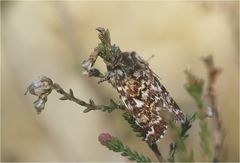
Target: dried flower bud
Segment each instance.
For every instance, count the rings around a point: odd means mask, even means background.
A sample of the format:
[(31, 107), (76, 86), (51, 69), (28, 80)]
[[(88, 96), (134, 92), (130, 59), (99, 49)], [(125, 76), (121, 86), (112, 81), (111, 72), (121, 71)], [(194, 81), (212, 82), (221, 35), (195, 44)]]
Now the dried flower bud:
[(43, 98), (42, 100), (42, 98), (38, 98), (38, 100), (37, 100), (33, 103), (35, 108), (36, 108), (37, 112), (39, 113), (44, 109), (45, 105), (45, 104), (47, 101), (47, 97)]
[(97, 27), (96, 30), (101, 33), (104, 33), (105, 31), (106, 30), (102, 27)]
[(86, 71), (89, 71), (91, 68), (93, 64), (93, 63), (92, 59), (87, 59), (89, 60), (84, 60), (82, 64), (82, 68)]
[(33, 81), (28, 87), (26, 93), (25, 91), (25, 95), (29, 92), (31, 94), (40, 97), (38, 96), (42, 96), (42, 95), (51, 93), (51, 92), (53, 88), (53, 83), (51, 79), (46, 77), (47, 76), (42, 76), (37, 80)]
[(53, 81), (45, 76), (40, 76), (38, 80), (33, 81), (28, 87), (25, 93), (25, 96), (28, 92), (33, 95), (38, 96), (38, 98), (33, 104), (39, 114), (44, 108), (47, 101), (47, 96), (50, 94), (53, 89)]
[(108, 133), (101, 133), (98, 138), (100, 142), (100, 143), (104, 145), (104, 144), (111, 143), (114, 138), (115, 137), (113, 137)]
[(213, 117), (214, 115), (214, 111), (212, 107), (208, 106), (207, 109), (207, 116), (209, 117)]

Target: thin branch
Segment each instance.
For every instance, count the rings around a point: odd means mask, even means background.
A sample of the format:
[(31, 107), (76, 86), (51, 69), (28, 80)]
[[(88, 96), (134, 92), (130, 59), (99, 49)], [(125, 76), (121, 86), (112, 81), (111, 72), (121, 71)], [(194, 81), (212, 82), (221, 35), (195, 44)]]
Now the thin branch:
[(131, 160), (135, 161), (139, 163), (144, 162), (151, 162), (151, 160), (143, 155), (138, 153), (138, 152), (132, 150), (127, 146), (122, 143), (117, 137), (114, 137), (107, 133), (103, 133), (99, 135), (99, 140), (101, 144), (105, 146), (110, 150), (114, 151), (115, 152), (120, 152), (122, 156), (127, 157), (128, 157), (129, 160)]
[(188, 137), (187, 131), (191, 128), (192, 124), (196, 119), (197, 115), (197, 113), (193, 113), (192, 115), (186, 115), (186, 117), (181, 125), (181, 128), (179, 128), (176, 124), (171, 121), (169, 121), (169, 125), (171, 129), (175, 132), (176, 137), (174, 139), (174, 143), (171, 143), (170, 146), (170, 150), (169, 154), (168, 161), (173, 162), (175, 162), (175, 154), (177, 150), (179, 154), (179, 161), (187, 162), (194, 161), (193, 155), (192, 154), (192, 150), (190, 150), (186, 147), (185, 142), (185, 141)]
[(142, 128), (141, 128), (137, 125), (133, 116), (127, 111), (122, 114), (123, 118), (127, 121), (132, 129), (136, 134), (137, 137), (141, 137), (144, 142), (144, 140), (145, 134), (143, 133)]
[(110, 104), (106, 106), (107, 105), (96, 105), (93, 100), (90, 99), (88, 103), (80, 99), (75, 97), (73, 93), (72, 89), (69, 89), (69, 93), (68, 93), (65, 91), (63, 89), (59, 84), (54, 83), (53, 86), (53, 87), (56, 91), (62, 95), (64, 95), (59, 99), (62, 100), (69, 100), (74, 102), (82, 106), (86, 107), (86, 110), (85, 108), (84, 113), (86, 113), (92, 110), (100, 110), (106, 112), (111, 112), (116, 109), (125, 110), (125, 106), (123, 104), (114, 102), (111, 98), (110, 103)]
[(201, 147), (203, 154), (202, 152), (202, 157), (203, 161), (208, 161), (212, 160), (212, 151), (210, 145), (210, 140), (211, 136), (206, 112), (204, 107), (203, 96), (204, 81), (201, 79), (197, 77), (191, 72), (188, 70), (185, 71), (187, 78), (187, 83), (185, 84), (185, 88), (195, 101), (198, 107), (198, 117), (200, 121), (199, 124), (200, 128), (199, 135), (201, 141), (200, 142)]
[(214, 133), (215, 138), (214, 147), (215, 151), (213, 159), (214, 162), (218, 162), (221, 155), (222, 150), (225, 136), (225, 132), (223, 127), (222, 122), (219, 115), (219, 111), (216, 100), (216, 93), (214, 87), (214, 85), (218, 77), (222, 70), (214, 65), (213, 59), (212, 55), (206, 56), (208, 57), (203, 58), (203, 60), (207, 68), (208, 74), (207, 94), (207, 96), (210, 103), (211, 104), (209, 104), (214, 116), (214, 122), (215, 126)]

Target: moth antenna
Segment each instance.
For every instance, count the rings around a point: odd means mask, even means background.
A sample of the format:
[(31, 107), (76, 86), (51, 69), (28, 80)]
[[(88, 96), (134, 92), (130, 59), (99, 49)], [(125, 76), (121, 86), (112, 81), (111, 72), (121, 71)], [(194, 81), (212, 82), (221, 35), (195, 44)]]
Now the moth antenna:
[(150, 60), (154, 58), (155, 56), (153, 53), (146, 61), (149, 65)]

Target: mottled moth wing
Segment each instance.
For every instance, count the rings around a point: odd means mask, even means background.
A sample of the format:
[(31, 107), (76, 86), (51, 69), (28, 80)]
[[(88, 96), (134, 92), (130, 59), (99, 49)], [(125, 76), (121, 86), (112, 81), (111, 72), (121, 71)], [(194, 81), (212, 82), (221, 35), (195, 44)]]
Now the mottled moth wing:
[(170, 112), (174, 117), (175, 121), (182, 121), (184, 117), (182, 112), (176, 103), (165, 88), (160, 82), (159, 79), (152, 71), (144, 60), (140, 58), (140, 56), (134, 52), (129, 53), (125, 51), (120, 59), (117, 65), (113, 68), (108, 68), (109, 73), (113, 76), (110, 80), (110, 82), (117, 90), (120, 96), (126, 107), (132, 114), (135, 119), (135, 121), (141, 128), (144, 135), (146, 141), (151, 144), (157, 141), (164, 136), (167, 129), (167, 123), (163, 116), (160, 112), (164, 109)]

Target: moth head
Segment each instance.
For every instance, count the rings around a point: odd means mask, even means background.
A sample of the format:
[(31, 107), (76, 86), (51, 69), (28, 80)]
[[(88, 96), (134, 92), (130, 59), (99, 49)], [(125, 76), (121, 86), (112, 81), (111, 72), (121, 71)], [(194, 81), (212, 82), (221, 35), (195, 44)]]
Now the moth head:
[(146, 68), (148, 66), (144, 60), (142, 59), (141, 58), (135, 51), (131, 51), (133, 52), (124, 52), (121, 54), (121, 58), (119, 62), (119, 66), (120, 65), (122, 70), (123, 70), (128, 74), (132, 74), (136, 71), (142, 70)]

